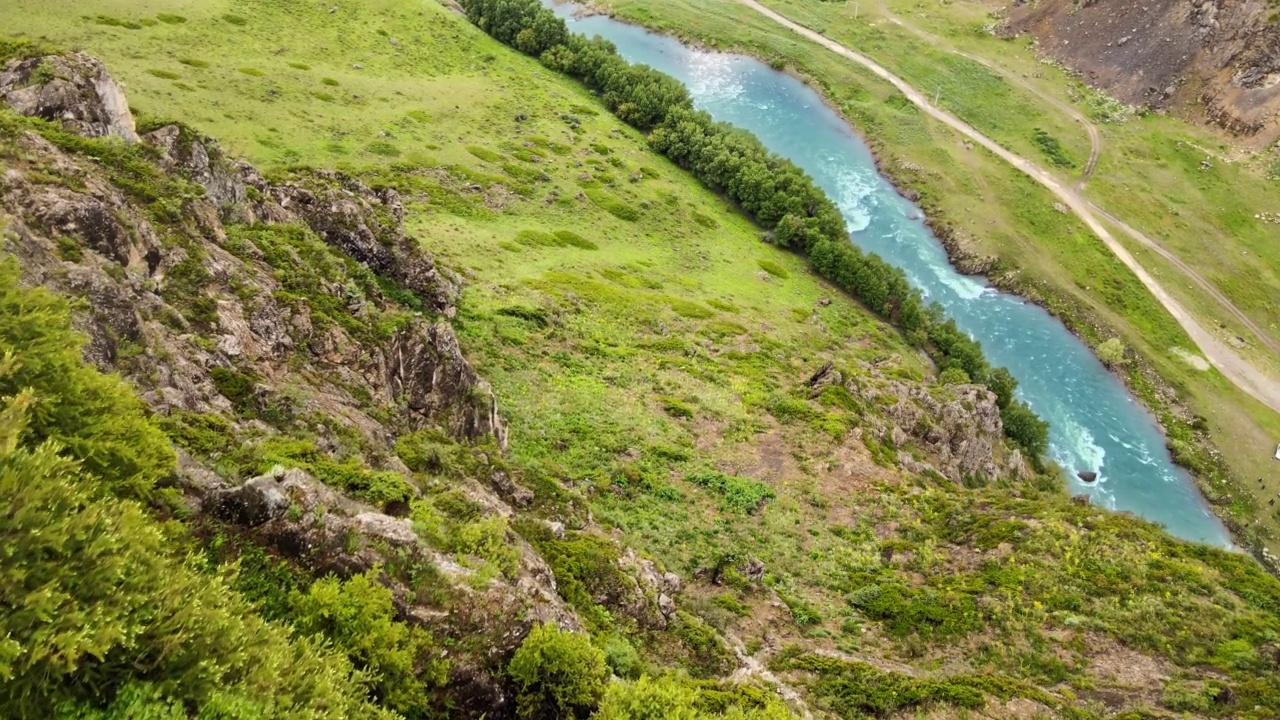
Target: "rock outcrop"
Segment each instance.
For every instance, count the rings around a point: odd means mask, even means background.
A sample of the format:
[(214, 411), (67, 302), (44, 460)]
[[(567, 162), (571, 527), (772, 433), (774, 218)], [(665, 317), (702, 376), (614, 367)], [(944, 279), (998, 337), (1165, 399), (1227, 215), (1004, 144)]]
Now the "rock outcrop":
[[(138, 379), (144, 396), (158, 411), (224, 409), (230, 406), (211, 379), (212, 367), (232, 368), (259, 378), (265, 395), (275, 394), (286, 377), (288, 356), (301, 350), (315, 367), (328, 367), (328, 377), (314, 377), (314, 408), (340, 411), (365, 431), (378, 425), (359, 409), (352, 393), (380, 398), (398, 409), (408, 427), (437, 426), (466, 441), (492, 437), (504, 448), (507, 436), (492, 390), (466, 360), (449, 323), (418, 316), (399, 326), (387, 341), (364, 349), (341, 326), (318, 327), (308, 305), (286, 306), (277, 299), (282, 288), (269, 265), (230, 252), (214, 192), (230, 198), (251, 195), (216, 169), (201, 139), (190, 140), (182, 157), (195, 159), (190, 178), (210, 183), (206, 197), (188, 200), (177, 226), (157, 229), (155, 219), (85, 161), (58, 149), (34, 132), (16, 139), (26, 158), (0, 178), (0, 209), (10, 217), (10, 231), (19, 239), (12, 246), (30, 280), (91, 301), (79, 323), (89, 337), (88, 358), (105, 370), (115, 370), (122, 346), (151, 354), (145, 378)], [(276, 224), (317, 225), (317, 234), (354, 259), (369, 262), (424, 300), (424, 308), (445, 318), (453, 312), (458, 283), (405, 236), (394, 193), (374, 191), (334, 174), (307, 179), (346, 199), (334, 213), (317, 209), (295, 215), (279, 203), (247, 201), (231, 214)], [(65, 185), (31, 177), (26, 168), (57, 169), (78, 181)], [(374, 296), (354, 314), (372, 321), (376, 310), (393, 305), (393, 298)], [(183, 304), (211, 307), (207, 327), (194, 328)], [(290, 185), (266, 188), (281, 199), (316, 194)], [(250, 167), (241, 164), (240, 177), (256, 178)], [(192, 276), (206, 278), (201, 287), (189, 287)], [(65, 257), (68, 241), (81, 250)], [(197, 334), (218, 339), (211, 345), (200, 340)], [(159, 136), (171, 141), (173, 131)]]
[(11, 61), (0, 73), (0, 100), (19, 113), (61, 123), (69, 132), (88, 137), (116, 137), (128, 142), (138, 142), (135, 124), (124, 93), (99, 60), (82, 53), (65, 54)]
[(1260, 0), (1154, 0), (1137, 4), (1120, 0), (1044, 0), (1034, 3), (1017, 2), (1008, 12), (1005, 33), (1032, 33), (1039, 39), (1041, 51), (1079, 72), (1084, 80), (1127, 104), (1176, 109), (1200, 115), (1234, 133), (1251, 138), (1256, 147), (1265, 147), (1280, 137), (1280, 28), (1274, 5)]
[(897, 451), (897, 462), (909, 473), (936, 472), (958, 483), (967, 479), (1026, 478), (1033, 474), (1019, 450), (1004, 454), (1003, 426), (995, 395), (983, 386), (968, 384), (930, 387), (917, 383), (899, 381), (886, 376), (879, 368), (868, 365), (858, 377), (847, 379), (830, 365), (822, 368), (807, 381), (815, 394), (825, 385), (840, 384), (864, 407), (877, 409), (863, 416), (867, 426), (863, 431)]

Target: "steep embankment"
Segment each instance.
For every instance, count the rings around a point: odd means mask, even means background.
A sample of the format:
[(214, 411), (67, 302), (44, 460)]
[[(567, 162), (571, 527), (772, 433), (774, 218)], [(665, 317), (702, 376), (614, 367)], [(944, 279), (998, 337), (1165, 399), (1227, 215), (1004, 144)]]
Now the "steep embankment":
[[(59, 125), (0, 114), (6, 244), (26, 280), (75, 297), (89, 361), (124, 375), (181, 456), (175, 467), (161, 456), (139, 489), (151, 515), (167, 518), (172, 560), (203, 576), (237, 558), (232, 610), (273, 623), (272, 643), (322, 636), (342, 658), (321, 661), (349, 701), (413, 717), (554, 716), (642, 717), (638, 710), (784, 717), (773, 681), (799, 712), (849, 718), (916, 712), (1090, 718), (1157, 706), (1207, 715), (1274, 715), (1280, 585), (1243, 556), (1178, 542), (1148, 524), (1069, 501), (1052, 478), (1032, 477), (1004, 438), (994, 396), (952, 372), (943, 380), (889, 327), (807, 271), (804, 260), (761, 242), (759, 230), (656, 154), (589, 94), (434, 8), (392, 1), (341, 5), (337, 24), (326, 8), (298, 8), (287, 26), (272, 3), (237, 4), (234, 24), (219, 15), (102, 26), (126, 40), (196, 61), (223, 56), (184, 33), (258, 26), (337, 34), (329, 54), (358, 46), (358, 56), (278, 53), (278, 41), (223, 38), (278, 79), (186, 63), (190, 92), (128, 76), (131, 106), (215, 116), (225, 81), (244, 82), (242, 108), (278, 131), (217, 119), (264, 159), (338, 144), (351, 164), (341, 173), (300, 168), (263, 174), (190, 128), (146, 119), (137, 144), (82, 136), (130, 133), (100, 66), (86, 56), (8, 62), (27, 109)], [(69, 662), (39, 664), (47, 613), (5, 616), (23, 674), (4, 690), (123, 712), (174, 706), (228, 714), (255, 691), (280, 703), (237, 707), (241, 717), (280, 716), (333, 698), (295, 691), (308, 675), (275, 673), (270, 658), (231, 643), (202, 645), (225, 625), (185, 623), (181, 602), (141, 603), (132, 644), (103, 634), (68, 651)], [(368, 103), (365, 115), (314, 97), (312, 78), (359, 62), (341, 103)], [(0, 514), (12, 551), (0, 557), (4, 577), (30, 577), (32, 535), (13, 533), (14, 514)], [(171, 644), (209, 649), (231, 669), (195, 684)], [(37, 361), (48, 352), (20, 323), (1, 324), (3, 348)], [(73, 407), (60, 370), (38, 377), (48, 410)], [(68, 585), (87, 608), (113, 609), (111, 587)], [(371, 122), (398, 97), (388, 87), (432, 102)], [(484, 87), (480, 105), (444, 101), (441, 88)], [(80, 505), (50, 505), (53, 520), (79, 516)], [(282, 122), (310, 102), (320, 120)], [(158, 596), (168, 583), (130, 568)], [(480, 70), (453, 61), (462, 56), (484, 58)], [(342, 661), (373, 676), (342, 675)], [(147, 421), (134, 404), (119, 417)], [(4, 397), (20, 390), (0, 373)]]
[(1159, 0), (1143, 4), (1105, 0), (1080, 3), (1050, 0), (1016, 5), (1009, 9), (1006, 32), (1035, 34), (1044, 53), (1078, 71), (1086, 81), (1128, 104), (1172, 109), (1205, 118), (1246, 139), (1253, 147), (1264, 148), (1280, 137), (1280, 25), (1275, 4), (1261, 0)]

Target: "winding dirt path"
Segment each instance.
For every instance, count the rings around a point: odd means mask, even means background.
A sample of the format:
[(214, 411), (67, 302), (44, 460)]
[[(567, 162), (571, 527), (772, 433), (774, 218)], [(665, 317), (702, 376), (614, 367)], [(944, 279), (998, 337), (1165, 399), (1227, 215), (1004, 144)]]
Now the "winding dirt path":
[(984, 58), (956, 48), (944, 39), (899, 17), (890, 10), (884, 0), (879, 0), (879, 6), (882, 14), (891, 22), (948, 51), (977, 63), (983, 66), (1035, 95), (1078, 123), (1085, 129), (1091, 144), (1090, 155), (1075, 186), (1076, 191), (1080, 190), (1093, 175), (1102, 150), (1102, 139), (1098, 127), (1076, 108), (1054, 96), (1044, 92), (1034, 84), (1026, 80), (1012, 71)]
[[(1084, 127), (1091, 143), (1091, 154), (1074, 188), (1079, 193), (1092, 176), (1103, 149), (1099, 127), (1073, 106), (1042, 90), (1012, 71), (986, 59), (956, 48), (943, 38), (915, 25), (893, 13), (884, 0), (878, 0), (881, 13), (891, 22), (948, 51), (982, 65), (1028, 91)], [(1149, 237), (1089, 200), (1090, 209), (1110, 222), (1138, 243), (1159, 255), (1179, 270), (1245, 327), (1271, 352), (1280, 356), (1280, 343), (1242, 311), (1216, 287), (1180, 258)]]
[[(1280, 412), (1280, 383), (1256, 369), (1203, 327), (1182, 304), (1175, 300), (1105, 227), (1094, 214), (1096, 208), (1073, 188), (1063, 184), (1060, 180), (1036, 164), (1004, 148), (952, 114), (931, 104), (926, 96), (873, 60), (789, 19), (754, 0), (737, 1), (801, 36), (861, 65), (877, 76), (891, 84), (926, 114), (982, 146), (1054, 193), (1146, 287), (1175, 319), (1213, 366), (1239, 388), (1276, 412)], [(1148, 238), (1136, 233), (1135, 239), (1154, 248), (1160, 247)], [(1106, 217), (1132, 234), (1137, 232), (1112, 217)]]

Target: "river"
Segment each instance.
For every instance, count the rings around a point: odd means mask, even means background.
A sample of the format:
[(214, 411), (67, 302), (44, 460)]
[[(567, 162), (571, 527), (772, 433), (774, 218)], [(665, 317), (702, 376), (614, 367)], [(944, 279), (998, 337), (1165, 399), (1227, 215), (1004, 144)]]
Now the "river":
[[(793, 161), (810, 174), (842, 210), (853, 242), (900, 268), (927, 299), (939, 302), (962, 330), (980, 341), (990, 362), (1008, 367), (1019, 382), (1018, 395), (1050, 424), (1050, 455), (1067, 473), (1072, 493), (1087, 493), (1095, 505), (1133, 513), (1163, 525), (1175, 536), (1222, 546), (1230, 545), (1229, 534), (1207, 505), (1188, 473), (1173, 464), (1156, 421), (1062, 324), (1039, 307), (989, 287), (982, 279), (961, 275), (951, 266), (941, 245), (924, 224), (922, 212), (903, 197), (878, 172), (868, 148), (850, 126), (807, 85), (750, 57), (691, 49), (672, 38), (597, 15), (575, 18), (573, 4), (554, 8), (574, 32), (601, 36), (614, 43), (623, 57), (672, 75), (687, 86), (696, 106), (718, 119), (751, 131), (772, 151)], [(1084, 483), (1075, 476), (1080, 469), (1099, 473), (1095, 483)]]

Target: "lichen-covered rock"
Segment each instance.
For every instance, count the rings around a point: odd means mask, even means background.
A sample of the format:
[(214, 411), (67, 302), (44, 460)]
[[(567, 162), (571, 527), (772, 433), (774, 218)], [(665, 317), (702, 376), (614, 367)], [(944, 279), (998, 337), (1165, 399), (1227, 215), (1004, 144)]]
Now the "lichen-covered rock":
[(138, 142), (135, 124), (124, 93), (99, 60), (82, 53), (13, 60), (0, 73), (0, 100), (20, 114), (60, 122), (68, 131), (88, 137), (116, 137), (128, 142)]
[[(871, 415), (865, 418), (874, 434), (899, 449), (898, 463), (909, 472), (921, 473), (931, 470), (960, 483), (967, 477), (990, 479), (1002, 477), (1027, 478), (1031, 473), (1020, 453), (1004, 454), (1003, 426), (995, 395), (982, 386), (968, 384), (931, 387), (887, 378), (875, 368), (868, 368), (872, 381), (847, 381), (844, 386), (855, 397), (880, 410), (880, 415)], [(922, 462), (905, 450), (910, 445), (923, 452), (928, 459)]]
[(488, 383), (480, 378), (463, 355), (452, 328), (446, 323), (428, 323), (415, 320), (396, 331), (386, 344), (383, 354), (382, 383), (395, 398), (402, 401), (417, 421), (441, 424), (455, 437), (473, 440), (492, 435), (504, 449), (507, 441), (506, 428), (497, 411), (496, 399)]

